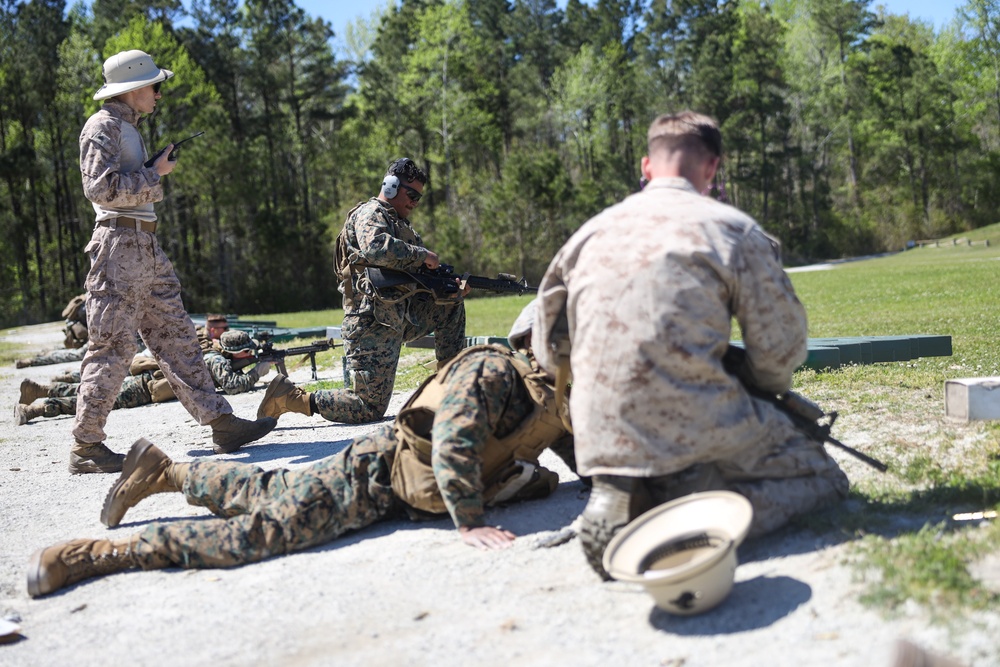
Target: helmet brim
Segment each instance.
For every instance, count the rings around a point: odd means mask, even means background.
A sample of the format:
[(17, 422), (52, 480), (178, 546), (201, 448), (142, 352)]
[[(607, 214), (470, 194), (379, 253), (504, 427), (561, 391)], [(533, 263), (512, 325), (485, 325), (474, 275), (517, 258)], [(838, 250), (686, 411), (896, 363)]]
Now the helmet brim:
[(101, 100), (111, 98), (119, 95), (164, 81), (172, 77), (175, 74), (170, 70), (159, 68), (154, 76), (144, 79), (117, 83), (105, 84), (94, 94), (93, 100)]

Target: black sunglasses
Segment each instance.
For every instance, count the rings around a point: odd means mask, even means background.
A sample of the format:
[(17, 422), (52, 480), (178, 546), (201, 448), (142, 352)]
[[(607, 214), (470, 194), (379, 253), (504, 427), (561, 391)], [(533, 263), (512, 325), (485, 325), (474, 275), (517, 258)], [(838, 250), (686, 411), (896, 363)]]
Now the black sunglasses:
[(400, 187), (405, 190), (408, 198), (413, 202), (419, 202), (422, 197), (422, 193), (411, 187), (404, 184), (400, 184)]
[(162, 84), (162, 80), (161, 82), (157, 82), (152, 85), (154, 92), (155, 93), (159, 93)]

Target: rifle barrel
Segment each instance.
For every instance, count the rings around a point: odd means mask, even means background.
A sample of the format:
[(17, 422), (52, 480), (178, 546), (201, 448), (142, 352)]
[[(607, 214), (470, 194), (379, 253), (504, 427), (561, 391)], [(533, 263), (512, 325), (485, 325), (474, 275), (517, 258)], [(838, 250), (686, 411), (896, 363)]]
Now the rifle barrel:
[(885, 472), (889, 469), (886, 464), (843, 443), (827, 434), (826, 441), (838, 447), (844, 451), (881, 472)]

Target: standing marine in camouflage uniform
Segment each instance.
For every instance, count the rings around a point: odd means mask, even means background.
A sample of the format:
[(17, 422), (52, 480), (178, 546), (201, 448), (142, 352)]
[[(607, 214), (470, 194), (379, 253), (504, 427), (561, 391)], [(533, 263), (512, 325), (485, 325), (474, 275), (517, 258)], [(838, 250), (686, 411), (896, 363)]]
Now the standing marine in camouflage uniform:
[(739, 379), (727, 373), (721, 360), (729, 345), (733, 317), (739, 322), (746, 351), (746, 376), (759, 388), (777, 394), (791, 388), (793, 371), (807, 358), (806, 314), (781, 266), (778, 245), (746, 214), (701, 194), (711, 183), (722, 155), (721, 135), (714, 120), (688, 112), (655, 119), (648, 132), (649, 153), (642, 161), (642, 173), (650, 181), (642, 191), (597, 215), (574, 234), (553, 259), (539, 287), (541, 311), (533, 343), (540, 363), (554, 373), (560, 365), (561, 325), (567, 326), (574, 391), (571, 400), (578, 463), (581, 474), (594, 476), (592, 495), (582, 516), (581, 539), (590, 564), (600, 573), (603, 550), (616, 531), (643, 510), (690, 492), (727, 488), (745, 495), (754, 507), (753, 536), (778, 528), (790, 519), (846, 497), (849, 480), (820, 444), (796, 431), (788, 417), (768, 402), (752, 398)]
[[(337, 243), (337, 266), (345, 313), (341, 330), (352, 390), (324, 390), (315, 393), (315, 410), (327, 420), (348, 423), (364, 423), (380, 419), (387, 410), (393, 387), (401, 348), (404, 343), (434, 333), (436, 358), (441, 364), (459, 352), (465, 344), (465, 308), (460, 296), (454, 304), (440, 305), (428, 294), (405, 296), (406, 288), (393, 288), (380, 295), (371, 284), (365, 268), (372, 267), (411, 271), (423, 265), (433, 269), (440, 265), (438, 255), (423, 246), (420, 236), (412, 228), (408, 217), (418, 205), (427, 177), (410, 158), (402, 158), (389, 164), (379, 195), (355, 207), (349, 214)], [(289, 391), (292, 384), (285, 380), (269, 387), (269, 392)]]
[[(242, 331), (231, 331), (223, 334), (218, 349), (210, 346), (204, 357), (215, 386), (230, 396), (252, 390), (258, 381), (260, 375), (265, 375), (272, 365), (268, 362), (262, 363), (247, 371), (233, 370), (231, 359), (250, 357), (254, 354), (255, 346), (247, 333)], [(76, 414), (79, 379), (74, 382), (55, 382), (45, 385), (26, 379), (21, 382), (19, 404), (15, 406), (15, 424), (23, 425), (38, 417), (51, 417)], [(112, 409), (131, 408), (175, 399), (168, 386), (164, 388), (164, 375), (153, 360), (143, 355), (136, 355), (130, 368), (130, 374), (125, 377)], [(36, 399), (45, 399), (42, 403)]]
[(226, 399), (217, 393), (203, 359), (193, 324), (182, 303), (180, 283), (156, 236), (157, 218), (153, 204), (163, 198), (162, 177), (172, 172), (178, 162), (170, 159), (171, 144), (146, 168), (148, 156), (138, 125), (142, 115), (152, 113), (160, 97), (159, 86), (174, 73), (157, 67), (148, 54), (134, 49), (114, 55), (103, 64), (104, 85), (93, 98), (107, 100), (101, 109), (88, 119), (80, 135), (81, 167), (84, 193), (93, 204), (97, 223), (86, 251), (92, 263), (85, 284), (88, 294), (87, 311), (90, 348), (84, 358), (69, 468), (72, 473), (120, 472), (124, 456), (106, 448), (104, 426), (136, 348), (132, 336), (138, 330), (147, 347), (151, 350), (174, 394), (199, 424), (211, 426), (215, 448), (228, 452), (269, 432), (276, 423), (272, 420), (247, 421), (236, 418)]
[[(127, 455), (124, 471), (107, 495), (100, 520), (111, 528), (118, 525), (128, 510), (153, 493), (182, 492), (190, 504), (206, 507), (220, 518), (150, 523), (142, 532), (118, 540), (73, 540), (35, 552), (28, 569), (28, 593), (33, 596), (44, 595), (84, 579), (129, 569), (229, 567), (306, 549), (331, 541), (346, 532), (407, 511), (412, 517), (448, 512), (466, 544), (482, 549), (506, 549), (516, 537), (509, 531), (485, 524), (486, 505), (546, 496), (556, 487), (557, 475), (537, 465), (539, 453), (549, 445), (571, 462), (571, 439), (564, 426), (565, 413), (555, 401), (551, 378), (503, 347), (470, 347), (421, 386), (393, 424), (384, 424), (372, 433), (355, 439), (340, 453), (304, 468), (270, 470), (235, 462), (175, 463), (148, 441), (139, 440)], [(511, 336), (514, 346), (526, 344), (531, 312), (517, 322)]]

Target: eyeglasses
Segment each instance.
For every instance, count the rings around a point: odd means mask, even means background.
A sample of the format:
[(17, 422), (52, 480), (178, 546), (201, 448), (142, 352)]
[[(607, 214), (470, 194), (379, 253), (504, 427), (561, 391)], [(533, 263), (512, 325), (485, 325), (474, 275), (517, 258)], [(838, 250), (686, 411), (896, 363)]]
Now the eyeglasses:
[(161, 82), (157, 82), (152, 85), (154, 93), (159, 93), (162, 84), (162, 80)]
[(411, 187), (404, 184), (400, 184), (400, 187), (405, 190), (408, 198), (413, 202), (419, 202), (422, 197), (422, 193)]

